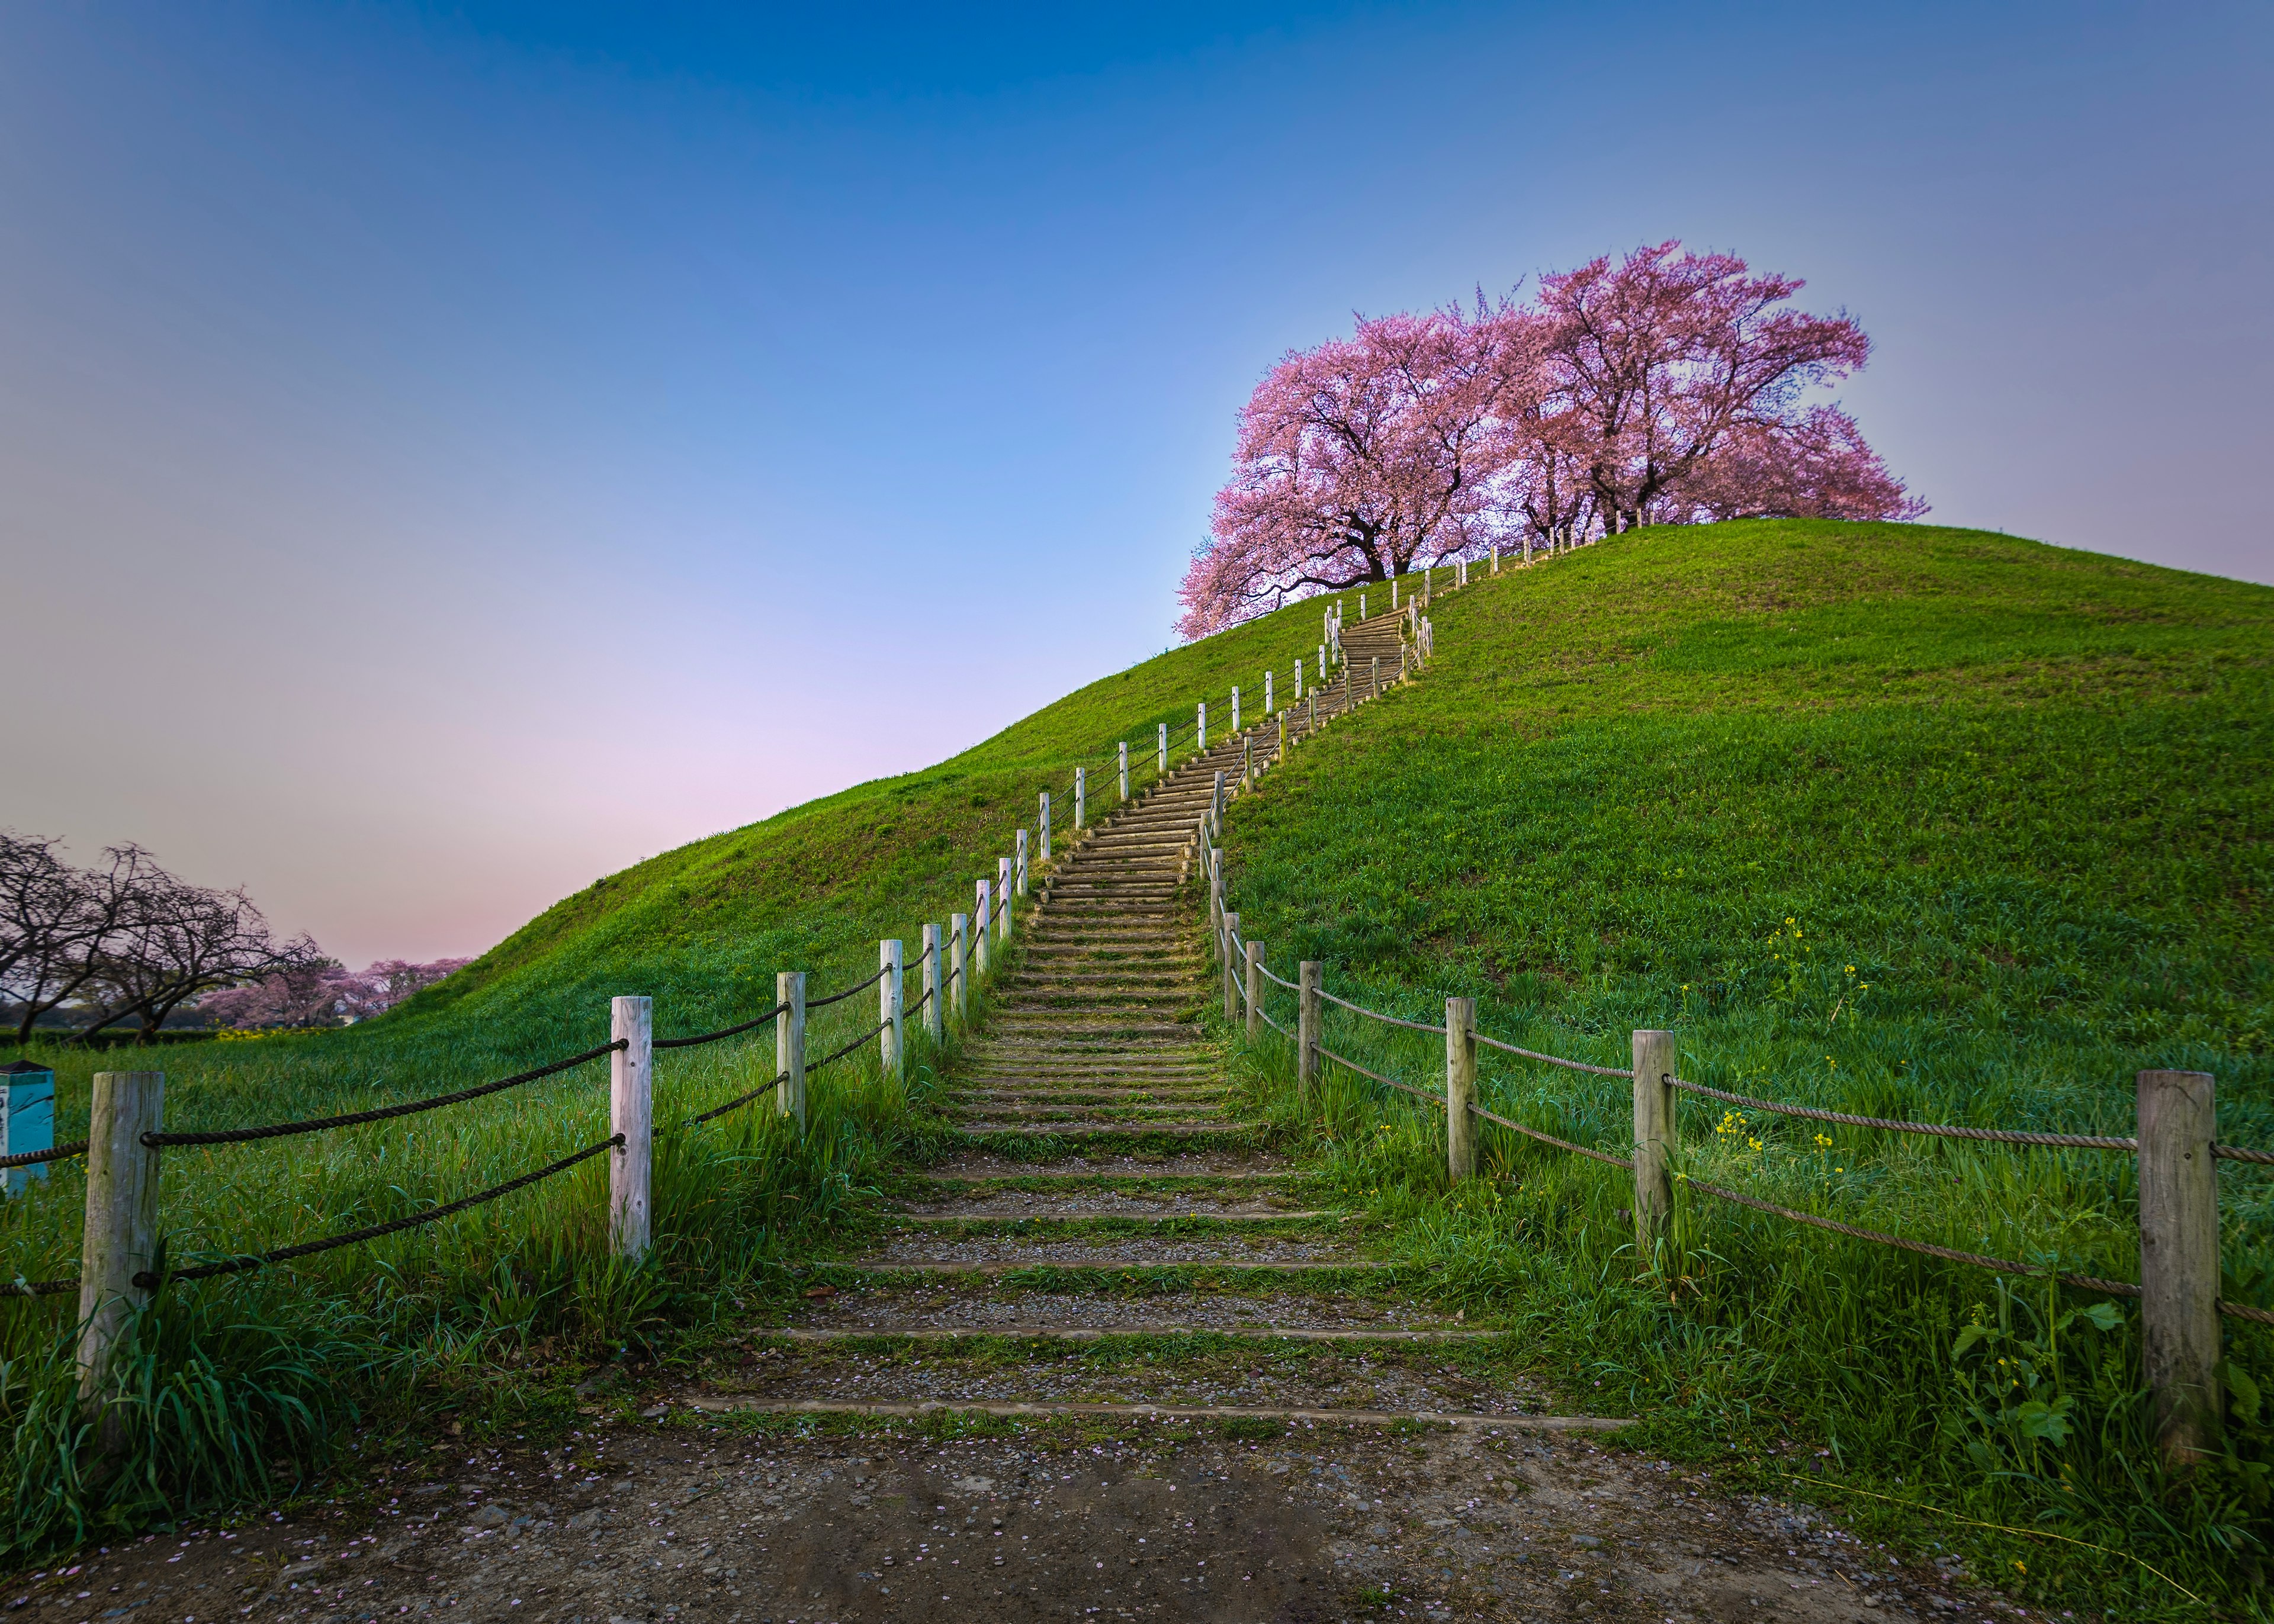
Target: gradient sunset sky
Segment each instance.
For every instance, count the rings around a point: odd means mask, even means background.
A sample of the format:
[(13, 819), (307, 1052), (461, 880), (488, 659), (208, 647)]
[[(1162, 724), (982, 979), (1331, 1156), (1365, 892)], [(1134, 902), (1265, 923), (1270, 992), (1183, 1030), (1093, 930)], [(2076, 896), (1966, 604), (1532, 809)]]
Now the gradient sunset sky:
[(555, 898), (636, 859), (856, 781), (935, 762), (1071, 688), (1166, 646), (1178, 579), (1226, 469), (1234, 411), (1276, 355), (1346, 328), (1352, 312), (1426, 307), (1668, 236), (1808, 279), (1804, 304), (1856, 315), (1878, 355), (1840, 396), (1937, 518), (2257, 581), (2274, 581), (2265, 500), (2274, 232), (2274, 9), (2263, 4), (1033, 6), (720, 8), (97, 4), (0, 7), (0, 573), (9, 722), (0, 824), (68, 837), (79, 859), (131, 838), (190, 879), (249, 886), (275, 920), (349, 960), (478, 952)]

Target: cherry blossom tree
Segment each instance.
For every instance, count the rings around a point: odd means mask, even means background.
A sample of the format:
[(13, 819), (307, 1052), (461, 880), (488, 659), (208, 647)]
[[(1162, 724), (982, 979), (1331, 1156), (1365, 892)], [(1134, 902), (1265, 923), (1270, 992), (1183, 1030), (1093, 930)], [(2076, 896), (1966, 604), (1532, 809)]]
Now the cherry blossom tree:
[(1382, 579), (1474, 545), (1501, 520), (1486, 483), (1495, 459), (1493, 422), (1496, 403), (1510, 387), (1508, 345), (1489, 322), (1440, 312), (1359, 320), (1354, 336), (1284, 357), (1257, 387), (1240, 416), (1233, 478), (1217, 495), (1209, 540), (1197, 553), (1180, 591), (1186, 612), (1178, 629), (1197, 637), (1310, 592)]
[(396, 959), (378, 961), (358, 973), (328, 959), (275, 973), (253, 982), (203, 994), (192, 1007), (213, 1024), (233, 1028), (284, 1028), (329, 1026), (365, 1019), (380, 1013), (471, 961), (467, 959), (446, 959), (423, 964)]
[(1788, 307), (1800, 281), (1753, 271), (1736, 255), (1692, 253), (1672, 240), (1543, 278), (1532, 302), (1359, 320), (1353, 335), (1284, 357), (1259, 385), (1241, 415), (1232, 477), (1217, 495), (1209, 538), (1195, 553), (1181, 587), (1180, 633), (1195, 638), (1299, 598), (1526, 538), (1555, 546), (1640, 526), (1751, 515), (1910, 519), (1926, 511), (1868, 447), (1853, 418), (1834, 405), (1803, 405), (1803, 395), (1850, 375), (1869, 359), (1869, 339), (1845, 313), (1819, 317)]

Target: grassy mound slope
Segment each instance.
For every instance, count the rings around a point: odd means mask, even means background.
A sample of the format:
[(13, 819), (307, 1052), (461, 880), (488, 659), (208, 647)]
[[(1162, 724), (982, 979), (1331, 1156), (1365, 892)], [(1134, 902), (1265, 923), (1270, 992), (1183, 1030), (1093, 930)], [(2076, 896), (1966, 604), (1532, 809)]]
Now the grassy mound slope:
[[(1477, 996), (1482, 1030), (1532, 1047), (1622, 1065), (1633, 1027), (1676, 1030), (1685, 1077), (1729, 1090), (1861, 1114), (2007, 1127), (2129, 1133), (2135, 1071), (2169, 1066), (2217, 1073), (2223, 1139), (2274, 1148), (2274, 938), (2266, 914), (2274, 816), (2274, 590), (1965, 530), (1794, 522), (1640, 531), (1440, 600), (1431, 670), (1293, 762), (1228, 820), (1232, 897), (1275, 966), (1324, 959), (1329, 989), (1409, 1017), (1441, 1019), (1445, 994)], [(1549, 1356), (1678, 1445), (1800, 1471), (1804, 1462), (1881, 1492), (2161, 1553), (2202, 1585), (2247, 1585), (2269, 1533), (2265, 1427), (2238, 1411), (2234, 1455), (2184, 1493), (2160, 1482), (2144, 1443), (2134, 1308), (2077, 1312), (2099, 1300), (1886, 1250), (1685, 1194), (1666, 1289), (1638, 1267), (1620, 1173), (1491, 1131), (1496, 1181), (1444, 1201), (1439, 1119), (1337, 1081), (1329, 1098), (1349, 1185), (1408, 1215), (1412, 1253), (1474, 1301), (1532, 1325)], [(2036, 1264), (2137, 1278), (2129, 1158), (1956, 1145), (1739, 1113), (1690, 1096), (1681, 1109), (1692, 1174), (1851, 1222)], [(1623, 1152), (1630, 1136), (1625, 1084), (1486, 1056), (1487, 1101), (1559, 1136)], [(2228, 1162), (2221, 1172), (2228, 1297), (2274, 1306), (2274, 1179)], [(1335, 1017), (1327, 1037), (1419, 1083), (1442, 1077), (1442, 1048)], [(2123, 1559), (2014, 1550), (2045, 1584), (2085, 1561), (2101, 1584), (2161, 1589)], [(2227, 1322), (2239, 1370), (2274, 1375), (2264, 1329)], [(1286, 1117), (1300, 1116), (1276, 1041), (1254, 1060)], [(1979, 1320), (1992, 1333), (1954, 1355), (1961, 1326)]]
[[(129, 1467), (99, 1485), (75, 1471), (70, 1297), (13, 1303), (0, 1320), (0, 1415), (14, 1441), (0, 1464), (0, 1545), (18, 1552), (275, 1491), (338, 1435), (344, 1406), (380, 1414), (463, 1407), (469, 1421), (499, 1423), (562, 1398), (542, 1374), (561, 1359), (663, 1347), (748, 1295), (781, 1286), (773, 1263), (858, 1219), (858, 1195), (892, 1151), (922, 1134), (938, 1056), (922, 1056), (904, 1085), (877, 1076), (872, 1045), (812, 1079), (812, 1129), (797, 1138), (763, 1106), (682, 1132), (680, 1118), (761, 1085), (773, 1071), (770, 1026), (742, 1040), (659, 1056), (655, 1267), (627, 1274), (606, 1261), (601, 1162), (433, 1226), (267, 1271), (170, 1288), (146, 1324)], [(1220, 728), (1229, 688), (1315, 647), (1320, 617), (1313, 605), (1099, 680), (937, 768), (862, 786), (645, 861), (560, 903), (466, 969), (379, 1019), (344, 1031), (164, 1049), (169, 1128), (210, 1129), (344, 1112), (455, 1089), (606, 1042), (611, 996), (651, 995), (658, 1036), (715, 1030), (770, 1006), (777, 969), (805, 968), (814, 998), (872, 974), (878, 937), (903, 937), (912, 963), (922, 923), (972, 909), (973, 886), (1050, 790), (1060, 838), (1071, 822), (1073, 768), (1088, 765), (1094, 808), (1111, 804), (1113, 741), (1131, 741), (1133, 788), (1151, 781), (1156, 723), (1171, 723), (1189, 754), (1193, 703), (1205, 696)], [(606, 1066), (595, 1065), (431, 1116), (257, 1145), (165, 1152), (161, 1210), (176, 1261), (285, 1246), (392, 1218), (487, 1187), (606, 1136)], [(0, 1255), (10, 1275), (35, 1282), (76, 1273), (85, 1184), (78, 1163), (0, 1207)], [(85, 1134), (89, 1076), (134, 1060), (62, 1048), (41, 1052), (57, 1069), (59, 1137)], [(816, 1059), (875, 1023), (876, 1003), (865, 994), (814, 1015), (807, 1053)]]

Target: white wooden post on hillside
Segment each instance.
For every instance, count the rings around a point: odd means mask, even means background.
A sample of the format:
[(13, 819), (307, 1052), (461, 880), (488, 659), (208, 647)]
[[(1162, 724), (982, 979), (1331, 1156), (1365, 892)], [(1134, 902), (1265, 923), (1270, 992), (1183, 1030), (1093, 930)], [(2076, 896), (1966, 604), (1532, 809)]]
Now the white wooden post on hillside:
[(1126, 803), (1130, 798), (1128, 758), (1129, 755), (1127, 741), (1122, 741), (1118, 743), (1118, 792), (1120, 802)]
[(903, 1043), (903, 942), (896, 939), (882, 939), (879, 944), (879, 964), (884, 974), (879, 982), (879, 1058), (881, 1071), (885, 1077), (898, 1076), (902, 1070)]
[(1051, 856), (1050, 834), (1051, 816), (1049, 792), (1045, 790), (1039, 793), (1040, 857), (1042, 862), (1048, 863)]
[(1231, 726), (1232, 733), (1236, 735), (1241, 729), (1241, 720), (1240, 688), (1235, 685), (1231, 691)]
[(1274, 673), (1268, 669), (1265, 673), (1263, 716), (1268, 719), (1273, 713), (1275, 708), (1274, 689)]
[(1672, 1033), (1659, 1030), (1635, 1030), (1632, 1034), (1635, 1216), (1638, 1260), (1647, 1268), (1658, 1267), (1660, 1244), (1667, 1234), (1673, 1200), (1672, 1161), (1677, 1146), (1675, 1093), (1669, 1080), (1678, 1069), (1678, 1049)]
[(2204, 1072), (2146, 1071), (2137, 1075), (2138, 1192), (2144, 1374), (2153, 1400), (2158, 1444), (2167, 1465), (2182, 1472), (2217, 1449), (2222, 1428), (2218, 1365), (2221, 1341), (2218, 1306), (2220, 1232), (2214, 1142), (2216, 1119), (2214, 1076)]
[(1321, 1002), (1320, 996), (1321, 961), (1300, 961), (1299, 973), (1298, 1048), (1299, 1089), (1301, 1097), (1307, 1098), (1315, 1085), (1318, 1073)]
[(941, 931), (938, 924), (927, 922), (922, 928), (923, 1030), (929, 1045), (937, 1050), (943, 1039), (944, 1015), (942, 1003), (944, 996)]
[(953, 913), (950, 922), (950, 960), (948, 969), (953, 1014), (959, 1026), (964, 1025), (968, 1016), (968, 991), (969, 919), (964, 913)]
[(789, 971), (777, 973), (777, 1018), (775, 1062), (777, 1072), (777, 1102), (779, 1114), (794, 1118), (802, 1130), (806, 1123), (805, 1054), (806, 980), (804, 972)]
[(1367, 617), (1367, 595), (1362, 590), (1359, 595), (1359, 616), (1362, 623)]
[(1250, 940), (1244, 944), (1245, 971), (1246, 1037), (1251, 1044), (1260, 1042), (1263, 1027), (1261, 1011), (1263, 981), (1262, 977), (1263, 944)]
[(998, 859), (997, 937), (998, 943), (1007, 943), (1013, 929), (1013, 891), (1012, 875), (1012, 859), (1006, 855)]
[(1028, 831), (1023, 828), (1016, 831), (1015, 860), (1015, 889), (1017, 896), (1022, 899), (1029, 894), (1028, 861)]
[[(160, 1152), (142, 1142), (142, 1135), (162, 1131), (163, 1073), (105, 1071), (93, 1076), (79, 1313), (78, 1372), (79, 1398), (91, 1410), (102, 1409), (111, 1385), (109, 1367), (114, 1350), (133, 1313), (148, 1301), (149, 1290), (134, 1281), (157, 1265)], [(104, 1417), (105, 1454), (124, 1444), (115, 1417)]]
[(1079, 767), (1075, 770), (1074, 790), (1074, 825), (1077, 834), (1086, 827), (1086, 768)]
[(622, 1139), (610, 1154), (610, 1243), (613, 1254), (636, 1263), (650, 1247), (652, 1151), (652, 1086), (651, 1000), (644, 996), (616, 996), (611, 1003), (612, 1041), (627, 1043), (611, 1056), (611, 1132)]
[(1446, 1001), (1447, 1110), (1449, 1177), (1455, 1183), (1474, 1177), (1477, 1168), (1475, 1119), (1470, 1111), (1474, 1101), (1476, 1076), (1475, 1000), (1453, 996)]
[(1237, 912), (1226, 912), (1223, 916), (1223, 926), (1218, 943), (1220, 965), (1223, 980), (1224, 1017), (1227, 1026), (1238, 1019), (1237, 1002), (1239, 990), (1239, 953), (1238, 941), (1239, 915)]
[(1294, 698), (1299, 702), (1304, 697), (1303, 663), (1299, 657), (1292, 665), (1294, 686)]
[(1207, 707), (1205, 700), (1197, 704), (1197, 748), (1201, 753), (1205, 753), (1207, 747)]
[(1167, 723), (1160, 723), (1158, 726), (1158, 753), (1156, 771), (1156, 777), (1165, 778), (1168, 769), (1168, 755), (1169, 730)]
[(975, 882), (975, 908), (973, 921), (972, 965), (975, 975), (983, 981), (987, 977), (990, 963), (990, 942), (992, 922), (992, 912), (990, 906), (990, 883), (983, 878)]
[(1491, 548), (1490, 561), (1490, 574), (1495, 576), (1500, 573), (1500, 558), (1498, 545), (1495, 542)]
[(1393, 614), (1400, 608), (1400, 584), (1397, 578), (1393, 575), (1390, 579), (1391, 595), (1390, 610)]

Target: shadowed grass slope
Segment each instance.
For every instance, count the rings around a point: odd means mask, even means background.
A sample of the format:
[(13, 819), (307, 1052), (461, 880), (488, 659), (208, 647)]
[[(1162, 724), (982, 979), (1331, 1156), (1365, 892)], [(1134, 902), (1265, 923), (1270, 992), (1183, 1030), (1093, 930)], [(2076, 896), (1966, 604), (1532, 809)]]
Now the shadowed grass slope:
[[(1623, 1065), (1633, 1027), (1675, 1029), (1684, 1076), (1724, 1089), (1860, 1114), (2006, 1127), (2128, 1134), (2136, 1070), (2168, 1066), (2216, 1073), (2224, 1139), (2274, 1148), (2274, 943), (2267, 920), (2274, 767), (2274, 591), (1970, 530), (1790, 521), (1637, 532), (1439, 601), (1430, 671), (1293, 761), (1228, 819), (1231, 895), (1275, 966), (1323, 959), (1329, 989), (1405, 1017), (1440, 1020), (1447, 994), (1478, 996), (1482, 1030), (1530, 1047)], [(2231, 1321), (2233, 1454), (2185, 1485), (2163, 1479), (2146, 1445), (2135, 1309), (1847, 1240), (1684, 1192), (1669, 1254), (1636, 1257), (1623, 1174), (1488, 1129), (1492, 1184), (1446, 1194), (1441, 1116), (1338, 1073), (1326, 1100), (1344, 1185), (1407, 1218), (1410, 1254), (1473, 1304), (1532, 1326), (1548, 1356), (1672, 1446), (1746, 1459), (2127, 1548), (2231, 1598), (2259, 1583), (2270, 1535), (2269, 1435), (2255, 1390), (2274, 1370), (2266, 1330)], [(2136, 1279), (2135, 1191), (2129, 1157), (1971, 1147), (1733, 1111), (1690, 1095), (1680, 1108), (1689, 1172), (1844, 1221), (2037, 1264)], [(1484, 1056), (1486, 1102), (1551, 1132), (1623, 1154), (1631, 1133), (1627, 1084)], [(2221, 1164), (2226, 1297), (2274, 1307), (2274, 1183), (2263, 1169)], [(1997, 1560), (2015, 1583), (2171, 1598), (2129, 1560), (2010, 1540)], [(1442, 1086), (1442, 1045), (1332, 1014), (1327, 1043), (1416, 1084)], [(1258, 1086), (1285, 1121), (1303, 1117), (1276, 1039), (1252, 1057)]]
[[(857, 1217), (884, 1159), (938, 1128), (928, 1109), (945, 1056), (922, 1056), (905, 1084), (878, 1076), (872, 1045), (812, 1078), (813, 1124), (799, 1137), (761, 1103), (718, 1124), (681, 1130), (683, 1117), (764, 1084), (773, 1073), (771, 1025), (740, 1040), (657, 1057), (659, 1158), (653, 1264), (629, 1272), (606, 1259), (602, 1161), (431, 1227), (261, 1272), (171, 1287), (141, 1328), (126, 1464), (100, 1483), (84, 1474), (71, 1362), (72, 1297), (0, 1306), (0, 1415), (13, 1440), (0, 1464), (0, 1542), (17, 1553), (290, 1487), (353, 1413), (413, 1423), (413, 1409), (496, 1425), (568, 1402), (555, 1373), (564, 1361), (661, 1355), (751, 1294), (787, 1289), (776, 1261)], [(912, 966), (922, 922), (972, 908), (972, 891), (1050, 788), (1061, 840), (1071, 820), (1071, 770), (1088, 764), (1094, 809), (1111, 805), (1112, 743), (1130, 739), (1137, 786), (1151, 779), (1155, 722), (1188, 732), (1193, 705), (1314, 647), (1319, 616), (1311, 606), (1100, 680), (934, 770), (867, 784), (648, 861), (561, 902), (467, 968), (382, 1018), (346, 1030), (128, 1054), (41, 1049), (57, 1072), (59, 1138), (85, 1134), (90, 1074), (142, 1063), (166, 1071), (169, 1128), (213, 1129), (345, 1112), (463, 1087), (606, 1041), (612, 996), (651, 995), (659, 1037), (716, 1029), (769, 1007), (778, 969), (806, 969), (816, 998), (872, 974), (879, 936), (905, 938)], [(165, 1152), (161, 1202), (169, 1256), (178, 1263), (275, 1249), (417, 1212), (496, 1184), (606, 1137), (606, 1066), (599, 1064), (435, 1115), (261, 1144)], [(37, 1281), (76, 1274), (85, 1185), (80, 1164), (66, 1163), (0, 1210), (0, 1262), (9, 1277)], [(817, 1059), (876, 1022), (873, 994), (815, 1013), (807, 1053)]]

